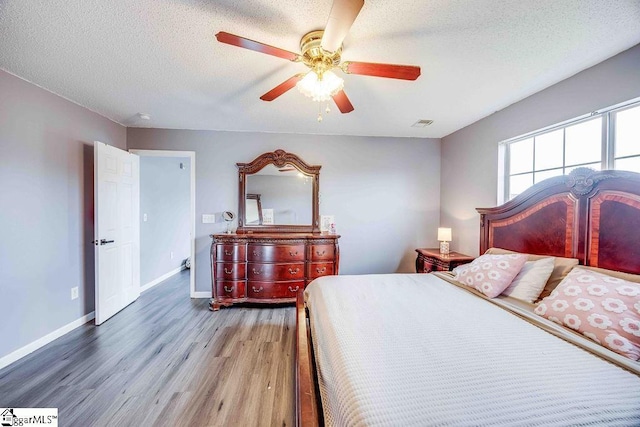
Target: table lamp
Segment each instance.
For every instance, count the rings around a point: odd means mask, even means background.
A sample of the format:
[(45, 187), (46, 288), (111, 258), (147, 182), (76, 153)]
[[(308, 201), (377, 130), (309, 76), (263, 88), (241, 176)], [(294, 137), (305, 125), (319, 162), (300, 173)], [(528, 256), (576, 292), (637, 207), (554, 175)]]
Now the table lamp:
[(447, 228), (439, 227), (438, 230), (438, 239), (440, 243), (439, 249), (441, 254), (445, 255), (449, 255), (449, 243), (452, 239), (452, 232), (451, 228)]

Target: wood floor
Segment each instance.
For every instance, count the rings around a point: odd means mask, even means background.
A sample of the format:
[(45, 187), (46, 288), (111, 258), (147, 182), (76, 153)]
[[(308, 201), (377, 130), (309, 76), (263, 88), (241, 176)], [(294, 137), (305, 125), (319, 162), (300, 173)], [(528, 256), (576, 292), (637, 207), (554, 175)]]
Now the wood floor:
[(60, 338), (32, 354), (0, 371), (0, 407), (58, 407), (60, 426), (292, 426), (294, 421), (293, 372), (295, 317), (295, 307), (257, 308), (233, 307), (214, 313), (207, 309), (208, 299), (189, 299), (189, 276), (186, 270), (145, 293), (134, 303), (98, 328), (90, 323)]

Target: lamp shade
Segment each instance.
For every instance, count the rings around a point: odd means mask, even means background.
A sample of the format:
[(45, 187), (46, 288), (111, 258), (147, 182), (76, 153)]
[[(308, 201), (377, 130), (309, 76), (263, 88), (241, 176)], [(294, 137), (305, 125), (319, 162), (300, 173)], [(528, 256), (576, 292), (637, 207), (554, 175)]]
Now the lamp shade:
[(343, 89), (345, 81), (330, 71), (326, 71), (320, 79), (315, 71), (309, 71), (305, 77), (296, 83), (296, 86), (305, 96), (310, 97), (315, 101), (321, 102), (330, 100), (333, 95)]
[(440, 241), (447, 241), (447, 242), (452, 240), (452, 229), (450, 228), (445, 228), (441, 227), (439, 228), (438, 229), (438, 236), (437, 240)]

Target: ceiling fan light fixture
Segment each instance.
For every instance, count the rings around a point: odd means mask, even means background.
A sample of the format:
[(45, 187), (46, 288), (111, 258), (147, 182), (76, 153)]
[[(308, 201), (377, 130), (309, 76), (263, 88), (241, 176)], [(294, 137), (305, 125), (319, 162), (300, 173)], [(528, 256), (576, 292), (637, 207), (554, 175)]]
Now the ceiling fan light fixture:
[(310, 71), (306, 76), (296, 83), (296, 86), (301, 93), (308, 97), (312, 98), (313, 101), (324, 102), (329, 100), (344, 88), (344, 80), (330, 71), (324, 72), (321, 77), (314, 71)]

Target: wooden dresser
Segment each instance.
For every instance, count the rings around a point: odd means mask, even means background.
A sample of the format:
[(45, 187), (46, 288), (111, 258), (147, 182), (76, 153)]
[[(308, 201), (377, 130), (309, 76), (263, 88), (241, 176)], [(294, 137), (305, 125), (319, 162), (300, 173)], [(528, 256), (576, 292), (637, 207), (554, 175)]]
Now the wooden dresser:
[(221, 307), (245, 302), (254, 303), (274, 303), (295, 302), (296, 293), (317, 277), (328, 275), (338, 275), (339, 257), (338, 235), (303, 233), (283, 233), (261, 234), (216, 234), (211, 236), (213, 240), (211, 248), (212, 272), (212, 299), (209, 307), (216, 312)]

